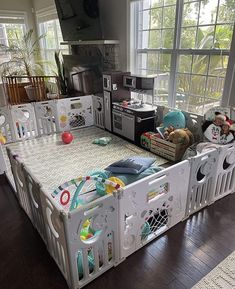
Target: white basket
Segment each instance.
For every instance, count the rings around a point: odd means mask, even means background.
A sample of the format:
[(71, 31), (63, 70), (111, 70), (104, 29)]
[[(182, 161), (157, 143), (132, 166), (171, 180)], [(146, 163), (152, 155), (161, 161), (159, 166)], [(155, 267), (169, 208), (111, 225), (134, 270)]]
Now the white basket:
[(92, 95), (87, 95), (85, 96), (72, 98), (62, 99), (58, 100), (57, 105), (58, 116), (59, 126), (59, 130), (62, 131), (70, 130), (85, 127), (90, 126), (94, 124), (93, 114), (92, 101)]
[(22, 104), (20, 105), (15, 105), (11, 107), (11, 113), (15, 136), (15, 140), (23, 140), (33, 138), (37, 136), (38, 135), (37, 131), (37, 127), (35, 115), (34, 108), (32, 104)]
[(188, 183), (190, 172), (190, 166), (188, 161), (183, 161), (135, 183), (124, 188), (123, 194), (119, 200), (120, 244), (120, 255), (121, 259), (125, 258), (179, 222), (182, 221), (185, 215), (188, 187)]
[(218, 158), (218, 162), (217, 169), (215, 173), (215, 185), (213, 191), (212, 190), (211, 201), (212, 203), (235, 191), (235, 144), (233, 143), (234, 144), (230, 144), (222, 146), (218, 149), (219, 154)]
[(45, 135), (47, 135), (55, 133), (59, 131), (59, 126), (57, 108), (57, 101), (55, 100), (49, 100), (51, 101), (38, 102), (34, 103), (34, 106), (37, 124), (38, 133), (40, 136)]
[(196, 212), (206, 206), (210, 205), (211, 194), (213, 190), (216, 179), (216, 170), (218, 162), (218, 150), (214, 149), (198, 155), (189, 159), (190, 163), (191, 170), (189, 183), (187, 203), (185, 216), (186, 218), (190, 215)]

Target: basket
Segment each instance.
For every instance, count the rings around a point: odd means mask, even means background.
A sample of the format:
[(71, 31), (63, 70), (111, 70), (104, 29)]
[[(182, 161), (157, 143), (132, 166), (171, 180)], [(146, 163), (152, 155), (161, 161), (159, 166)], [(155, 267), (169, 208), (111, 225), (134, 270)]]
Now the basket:
[(159, 138), (155, 135), (152, 135), (151, 138), (150, 151), (165, 158), (166, 159), (173, 161), (178, 161), (182, 158), (184, 153), (188, 146), (183, 144), (175, 144), (165, 140)]

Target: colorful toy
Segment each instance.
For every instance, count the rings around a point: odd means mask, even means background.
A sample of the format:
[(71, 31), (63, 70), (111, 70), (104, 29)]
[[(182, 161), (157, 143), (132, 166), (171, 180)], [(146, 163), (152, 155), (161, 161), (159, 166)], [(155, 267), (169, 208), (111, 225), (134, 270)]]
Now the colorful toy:
[(171, 111), (166, 114), (163, 119), (163, 126), (157, 128), (157, 130), (161, 135), (164, 140), (164, 133), (167, 128), (173, 127), (174, 129), (185, 128), (186, 124), (186, 122), (184, 114), (179, 110), (175, 111)]
[[(234, 141), (234, 135), (230, 128), (231, 128), (232, 121), (231, 121), (227, 115), (222, 113), (222, 108), (220, 108), (220, 111), (213, 111), (214, 115), (212, 119), (212, 112), (210, 111), (206, 113), (206, 117), (207, 117), (203, 125), (202, 124), (202, 128), (205, 138), (209, 141), (213, 143), (222, 144), (230, 143), (230, 142)], [(224, 112), (227, 113), (227, 111)]]
[[(115, 177), (111, 177), (109, 178), (108, 179), (108, 180), (119, 185), (121, 187), (125, 187), (125, 183), (119, 178)], [(115, 187), (114, 186), (110, 184), (106, 184), (105, 187), (106, 188), (106, 192), (107, 194), (111, 194), (115, 191)]]
[(100, 137), (102, 138), (98, 138), (94, 139), (93, 144), (96, 144), (104, 146), (110, 143), (112, 139), (111, 137)]
[(91, 229), (90, 225), (90, 221), (88, 220), (86, 220), (83, 225), (83, 227), (81, 231), (80, 232), (80, 236), (81, 240), (85, 241), (86, 240), (87, 240), (93, 237), (94, 235), (94, 234)]
[(63, 132), (61, 136), (62, 141), (66, 144), (70, 144), (73, 140), (73, 135), (69, 132)]
[(149, 150), (150, 150), (151, 142), (151, 137), (152, 135), (156, 135), (156, 133), (152, 132), (144, 132), (143, 134), (142, 132), (141, 139), (141, 146)]
[(5, 143), (6, 145), (6, 138), (2, 135), (4, 134), (0, 133), (0, 144), (4, 145)]

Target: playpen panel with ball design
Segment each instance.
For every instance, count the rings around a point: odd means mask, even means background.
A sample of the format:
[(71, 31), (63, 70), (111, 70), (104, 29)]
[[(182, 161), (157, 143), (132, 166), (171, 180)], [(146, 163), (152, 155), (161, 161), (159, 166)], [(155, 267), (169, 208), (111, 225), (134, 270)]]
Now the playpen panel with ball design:
[(214, 179), (215, 185), (211, 195), (211, 202), (214, 202), (227, 195), (235, 192), (235, 148), (234, 144), (227, 144), (229, 145), (221, 146), (218, 150), (218, 164), (215, 171), (215, 175)]
[(32, 104), (24, 104), (20, 105), (17, 105), (11, 106), (11, 113), (13, 126), (14, 130), (15, 138), (16, 141), (24, 140), (36, 137), (38, 134), (37, 129), (37, 125), (35, 115), (34, 108)]
[(189, 183), (187, 200), (186, 211), (186, 218), (190, 215), (196, 212), (206, 206), (210, 205), (211, 194), (213, 190), (216, 179), (216, 170), (218, 163), (218, 152), (216, 149), (212, 149), (212, 150), (205, 152), (190, 158), (189, 160), (191, 169)]
[(150, 241), (152, 240), (184, 219), (187, 198), (189, 174), (190, 174), (190, 166), (188, 161), (183, 161), (183, 162), (176, 164), (142, 180), (125, 187), (122, 194), (119, 199), (119, 217), (120, 249), (120, 259), (125, 258), (130, 255)]
[(58, 117), (59, 123), (59, 127), (60, 131), (64, 131), (69, 130), (80, 128), (93, 125), (94, 123), (93, 117), (92, 100), (92, 95), (86, 95), (86, 96), (70, 98), (58, 100), (57, 105)]
[(39, 136), (52, 134), (58, 132), (59, 130), (59, 126), (57, 108), (57, 101), (53, 100), (49, 100), (51, 101), (47, 101), (34, 103), (34, 106), (37, 124), (38, 134)]

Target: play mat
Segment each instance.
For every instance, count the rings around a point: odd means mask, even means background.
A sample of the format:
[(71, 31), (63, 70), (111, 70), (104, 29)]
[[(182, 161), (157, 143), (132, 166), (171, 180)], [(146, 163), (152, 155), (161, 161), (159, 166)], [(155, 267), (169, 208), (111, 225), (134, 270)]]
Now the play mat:
[[(140, 148), (116, 136), (96, 127), (89, 127), (73, 131), (74, 139), (73, 143), (66, 145), (61, 142), (60, 134), (56, 134), (16, 143), (9, 144), (8, 146), (13, 154), (18, 156), (21, 161), (28, 167), (34, 176), (34, 177), (38, 179), (43, 187), (48, 192), (52, 192), (55, 188), (69, 180), (92, 172), (96, 170), (102, 170), (115, 161), (131, 156), (135, 156), (154, 157), (156, 160), (155, 165), (162, 165), (168, 161)], [(111, 137), (112, 139), (109, 145), (102, 146), (93, 143), (94, 139), (100, 138), (102, 137)]]

